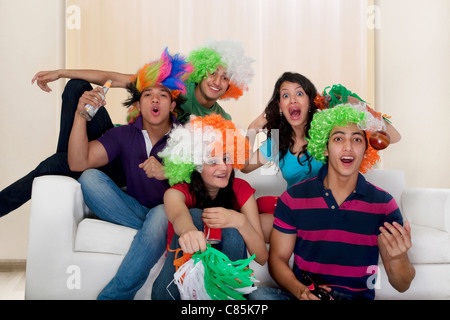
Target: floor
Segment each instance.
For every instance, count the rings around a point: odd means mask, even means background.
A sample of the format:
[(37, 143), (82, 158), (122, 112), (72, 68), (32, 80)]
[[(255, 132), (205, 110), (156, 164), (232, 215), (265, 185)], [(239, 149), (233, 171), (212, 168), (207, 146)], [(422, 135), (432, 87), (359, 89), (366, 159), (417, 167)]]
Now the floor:
[(25, 265), (26, 264), (22, 263), (12, 264), (0, 264), (0, 300), (24, 300), (25, 284)]

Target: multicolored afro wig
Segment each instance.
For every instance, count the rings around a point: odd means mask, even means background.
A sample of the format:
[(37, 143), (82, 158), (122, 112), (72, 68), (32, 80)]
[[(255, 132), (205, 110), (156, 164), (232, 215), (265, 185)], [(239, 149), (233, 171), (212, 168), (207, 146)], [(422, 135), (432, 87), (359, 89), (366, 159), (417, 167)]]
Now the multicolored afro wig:
[(191, 173), (195, 170), (201, 173), (203, 169), (203, 164), (212, 164), (217, 159), (221, 160), (225, 159), (225, 163), (232, 164), (232, 168), (242, 169), (249, 156), (249, 144), (243, 131), (237, 128), (231, 120), (225, 120), (221, 115), (214, 114), (206, 116), (193, 118), (183, 126), (178, 126), (171, 131), (165, 148), (158, 154), (163, 160), (164, 171), (170, 185), (184, 182), (191, 183)]
[(370, 112), (373, 116), (379, 119), (383, 118), (386, 122), (390, 123), (389, 116), (380, 113), (375, 111), (367, 105), (367, 102), (360, 98), (357, 94), (350, 91), (344, 86), (340, 84), (336, 84), (338, 85), (329, 86), (324, 89), (323, 94), (317, 94), (314, 100), (314, 102), (318, 109), (322, 110), (335, 107), (337, 105), (349, 103), (355, 104), (349, 101), (349, 97), (356, 98), (352, 101), (357, 101), (361, 104), (362, 103), (366, 104), (366, 111)]
[[(357, 99), (360, 101), (365, 103), (365, 101), (361, 99), (358, 95), (354, 93), (349, 90), (344, 86), (340, 84), (336, 84), (338, 85), (329, 86), (325, 88), (322, 95), (318, 94), (317, 95), (314, 101), (318, 109), (322, 109), (331, 108), (337, 105), (347, 103), (350, 96)], [(330, 90), (327, 92), (328, 88)]]
[(200, 47), (191, 52), (187, 60), (194, 66), (194, 70), (188, 80), (197, 83), (208, 77), (208, 73), (213, 73), (220, 66), (226, 69), (227, 74), (230, 79), (230, 85), (227, 91), (219, 100), (226, 100), (232, 98), (236, 100), (243, 95), (244, 91), (248, 90), (248, 86), (254, 76), (254, 72), (251, 65), (255, 60), (244, 55), (244, 50), (241, 43), (237, 41), (228, 40), (220, 41), (214, 41), (210, 40), (204, 47)]
[(366, 132), (366, 140), (367, 149), (359, 169), (360, 173), (366, 173), (380, 158), (378, 151), (373, 148), (369, 142), (369, 137), (373, 132), (385, 130), (385, 124), (382, 120), (375, 117), (368, 111), (364, 103), (358, 104), (343, 104), (324, 110), (319, 110), (314, 114), (309, 133), (310, 138), (307, 138), (308, 142), (307, 149), (312, 156), (317, 160), (324, 163), (328, 160), (324, 153), (327, 148), (329, 136), (334, 126), (345, 126), (349, 123), (356, 123), (360, 129)]
[(186, 82), (194, 67), (182, 56), (178, 54), (170, 55), (166, 46), (159, 59), (144, 65), (131, 79), (131, 83), (127, 87), (127, 89), (130, 94), (130, 98), (124, 102), (125, 106), (129, 107), (127, 119), (129, 123), (134, 122), (139, 115), (139, 111), (135, 105), (140, 99), (142, 93), (146, 88), (161, 84), (170, 90), (172, 99), (177, 99), (182, 94), (186, 94)]

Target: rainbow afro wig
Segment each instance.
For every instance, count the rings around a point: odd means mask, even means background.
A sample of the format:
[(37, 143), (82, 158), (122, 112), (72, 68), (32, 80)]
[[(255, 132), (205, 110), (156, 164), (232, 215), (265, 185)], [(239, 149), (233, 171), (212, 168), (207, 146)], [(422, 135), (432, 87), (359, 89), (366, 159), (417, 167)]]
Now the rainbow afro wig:
[(191, 118), (191, 120), (183, 126), (178, 126), (171, 131), (165, 148), (158, 154), (163, 160), (164, 171), (170, 185), (184, 182), (191, 183), (191, 174), (195, 170), (202, 172), (204, 164), (213, 164), (217, 159), (221, 161), (225, 159), (225, 163), (232, 164), (232, 168), (242, 169), (249, 156), (249, 144), (242, 130), (236, 128), (233, 122), (229, 120), (225, 120), (221, 115), (213, 114), (208, 116)]
[(227, 91), (220, 99), (225, 100), (232, 98), (236, 100), (243, 95), (243, 91), (248, 90), (248, 85), (254, 76), (254, 72), (251, 65), (255, 60), (244, 55), (244, 50), (240, 42), (228, 40), (222, 41), (210, 41), (203, 47), (198, 48), (191, 52), (187, 60), (194, 66), (194, 70), (189, 77), (189, 81), (197, 83), (208, 77), (208, 73), (213, 73), (220, 66), (226, 69), (227, 74), (230, 79), (230, 85)]
[(144, 65), (131, 79), (131, 82), (127, 88), (131, 96), (128, 100), (124, 102), (125, 106), (129, 107), (127, 119), (128, 122), (134, 122), (139, 115), (139, 111), (134, 104), (139, 101), (141, 94), (146, 88), (161, 84), (171, 91), (172, 99), (176, 99), (181, 94), (186, 94), (186, 85), (185, 83), (193, 69), (192, 65), (186, 61), (186, 59), (178, 54), (170, 55), (166, 46), (159, 59)]
[(366, 141), (367, 148), (363, 160), (359, 169), (361, 173), (366, 173), (380, 158), (377, 150), (370, 145), (369, 140), (371, 133), (376, 131), (385, 130), (385, 124), (382, 120), (375, 117), (368, 111), (364, 103), (358, 104), (343, 104), (324, 110), (319, 110), (314, 114), (309, 133), (307, 149), (310, 154), (317, 160), (324, 163), (328, 160), (324, 154), (326, 150), (330, 133), (335, 126), (345, 126), (349, 123), (356, 123), (360, 129), (366, 131), (367, 143)]

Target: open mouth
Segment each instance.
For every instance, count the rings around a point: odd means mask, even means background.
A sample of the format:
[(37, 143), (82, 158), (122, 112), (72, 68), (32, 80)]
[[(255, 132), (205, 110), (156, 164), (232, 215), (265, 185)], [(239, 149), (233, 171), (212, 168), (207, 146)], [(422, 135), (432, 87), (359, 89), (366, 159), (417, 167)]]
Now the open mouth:
[(301, 115), (301, 111), (299, 107), (290, 107), (289, 110), (289, 114), (291, 118), (291, 119), (295, 120), (299, 119)]
[(351, 165), (354, 161), (355, 160), (354, 157), (348, 156), (344, 156), (340, 158), (341, 162), (345, 165)]
[(158, 115), (160, 110), (158, 107), (154, 107), (152, 108), (152, 112), (154, 115)]

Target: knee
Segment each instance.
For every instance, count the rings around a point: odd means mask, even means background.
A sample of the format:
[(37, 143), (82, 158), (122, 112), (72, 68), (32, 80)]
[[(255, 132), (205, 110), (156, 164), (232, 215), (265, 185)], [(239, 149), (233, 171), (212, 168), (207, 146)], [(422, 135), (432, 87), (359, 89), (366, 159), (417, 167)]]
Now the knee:
[(70, 80), (69, 80), (65, 87), (62, 95), (63, 99), (67, 98), (71, 99), (71, 98), (75, 97), (78, 102), (79, 97), (83, 94), (83, 92), (92, 90), (93, 89), (89, 82), (84, 80), (78, 79), (72, 79)]
[(150, 214), (154, 215), (154, 223), (157, 225), (161, 226), (161, 229), (164, 230), (165, 233), (168, 227), (168, 221), (163, 204), (162, 204), (153, 208), (150, 212)]
[(236, 260), (246, 258), (247, 252), (246, 244), (242, 236), (237, 229), (231, 228), (223, 228), (222, 231), (222, 241), (221, 243), (222, 249), (221, 251), (227, 255), (231, 260)]
[(237, 250), (238, 248), (243, 250), (247, 247), (246, 246), (245, 242), (242, 236), (237, 229), (233, 228), (226, 228), (222, 229), (222, 239), (227, 243), (231, 243), (233, 247)]
[(105, 175), (100, 170), (94, 169), (86, 169), (81, 175), (78, 180), (82, 187), (82, 189), (94, 188), (98, 188), (99, 182), (103, 181)]
[(193, 220), (193, 222), (195, 226), (198, 230), (203, 230), (204, 224), (202, 218), (203, 209), (198, 209), (194, 208), (189, 210), (191, 216)]
[(168, 221), (167, 217), (165, 213), (164, 207), (163, 203), (151, 209), (148, 212), (146, 216), (145, 221), (142, 228), (143, 234), (151, 238), (155, 237), (159, 238), (167, 235)]
[(68, 81), (65, 87), (64, 91), (68, 91), (81, 90), (79, 89), (85, 90), (89, 88), (90, 89), (92, 89), (92, 87), (88, 81), (80, 79), (72, 79)]
[(244, 243), (242, 236), (237, 229), (233, 228), (225, 228), (223, 229), (222, 230), (222, 236), (225, 237), (235, 239), (236, 241), (240, 241)]
[(49, 175), (68, 174), (70, 171), (67, 160), (67, 153), (61, 153), (56, 153), (44, 160), (36, 167), (35, 171), (40, 175)]

